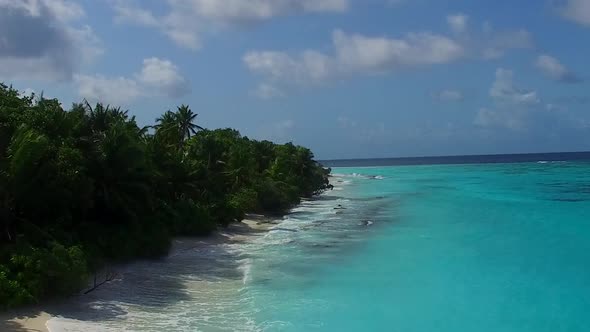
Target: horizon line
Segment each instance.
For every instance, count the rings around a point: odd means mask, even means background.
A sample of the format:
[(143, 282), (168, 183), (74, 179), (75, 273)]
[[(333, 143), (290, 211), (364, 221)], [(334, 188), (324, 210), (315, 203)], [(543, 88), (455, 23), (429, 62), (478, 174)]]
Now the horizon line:
[(373, 157), (353, 158), (331, 159), (317, 159), (318, 162), (345, 161), (372, 160), (402, 159), (413, 159), (436, 158), (441, 158), (464, 157), (477, 157), (500, 156), (523, 155), (538, 155), (543, 154), (547, 155), (564, 154), (575, 154), (590, 153), (590, 151), (561, 151), (557, 152), (534, 152), (512, 153), (502, 153), (480, 154), (451, 155), (440, 155), (420, 156), (388, 157)]

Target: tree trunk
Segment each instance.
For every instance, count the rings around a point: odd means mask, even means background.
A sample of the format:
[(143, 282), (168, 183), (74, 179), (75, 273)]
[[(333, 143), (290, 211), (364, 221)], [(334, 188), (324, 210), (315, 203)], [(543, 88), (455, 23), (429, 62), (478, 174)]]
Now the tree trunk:
[(95, 272), (94, 277), (94, 283), (93, 287), (83, 293), (85, 295), (90, 293), (108, 282), (112, 281), (117, 275), (115, 272), (107, 270), (104, 281), (101, 282), (97, 284), (97, 275)]

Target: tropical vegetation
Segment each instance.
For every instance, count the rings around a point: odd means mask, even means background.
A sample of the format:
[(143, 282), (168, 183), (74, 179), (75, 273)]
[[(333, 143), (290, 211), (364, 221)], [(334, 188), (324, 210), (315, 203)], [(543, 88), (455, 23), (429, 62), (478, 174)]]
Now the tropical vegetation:
[(310, 149), (290, 144), (277, 144), (249, 139), (233, 129), (208, 130), (196, 124), (197, 114), (184, 105), (159, 117), (154, 126), (140, 127), (133, 116), (119, 108), (83, 102), (66, 111), (56, 99), (23, 95), (11, 87), (0, 83), (0, 309), (32, 303), (48, 298), (63, 296), (80, 290), (88, 281), (91, 274), (109, 263), (166, 255), (173, 236), (201, 236), (240, 220), (248, 213), (282, 214), (299, 202), (301, 197), (310, 197), (329, 188), (328, 171), (316, 162)]

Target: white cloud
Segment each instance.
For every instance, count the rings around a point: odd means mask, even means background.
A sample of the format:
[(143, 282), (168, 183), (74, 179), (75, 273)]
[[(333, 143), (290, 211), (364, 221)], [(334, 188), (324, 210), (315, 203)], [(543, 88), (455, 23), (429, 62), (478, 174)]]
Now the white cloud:
[(145, 85), (162, 91), (167, 95), (173, 97), (178, 97), (186, 94), (189, 89), (188, 85), (184, 77), (179, 72), (178, 67), (168, 60), (164, 60), (154, 57), (143, 60), (143, 67), (141, 71), (137, 76), (138, 81)]
[(568, 69), (557, 59), (548, 55), (540, 55), (535, 62), (535, 66), (544, 74), (550, 78), (557, 81), (569, 83), (575, 83), (581, 81), (578, 77)]
[[(368, 36), (356, 33), (346, 33), (340, 30), (335, 30), (332, 35), (332, 52), (322, 52), (315, 50), (306, 50), (296, 53), (268, 50), (250, 51), (244, 55), (243, 62), (249, 70), (271, 81), (283, 81), (300, 84), (318, 83), (355, 75), (384, 74), (406, 69), (451, 63), (466, 58), (494, 59), (504, 56), (508, 51), (518, 49), (531, 49), (534, 45), (531, 34), (523, 29), (517, 30), (495, 31), (489, 22), (485, 24), (482, 31), (469, 31), (469, 16), (462, 14), (456, 14), (447, 16), (447, 22), (455, 33), (452, 37), (429, 32), (409, 33), (400, 38), (393, 38), (385, 36)], [(445, 98), (460, 98), (457, 96), (441, 96)], [(523, 97), (534, 99), (535, 94)]]
[(75, 75), (75, 82), (78, 88), (79, 96), (93, 102), (101, 102), (116, 105), (128, 105), (141, 96), (146, 96), (163, 95), (172, 98), (183, 96), (189, 92), (189, 86), (185, 79), (179, 74), (177, 66), (170, 61), (157, 58), (149, 58), (143, 60), (143, 66), (140, 72), (131, 77), (117, 77), (111, 78), (100, 75)]
[(243, 58), (245, 65), (253, 72), (266, 76), (270, 79), (275, 80), (282, 80), (302, 83), (312, 81), (320, 81), (326, 79), (336, 71), (330, 67), (334, 65), (332, 59), (327, 56), (315, 51), (306, 51), (298, 56), (294, 57), (282, 52), (268, 51), (254, 51), (246, 54)]
[(448, 89), (439, 92), (433, 95), (434, 98), (439, 100), (442, 101), (450, 102), (461, 101), (465, 98), (462, 92), (457, 90), (452, 90)]
[(138, 97), (142, 95), (141, 89), (136, 81), (132, 79), (122, 77), (108, 78), (101, 75), (90, 76), (88, 75), (75, 75), (74, 79), (77, 86), (79, 95), (91, 102), (100, 102), (113, 105), (127, 105)]
[[(40, 2), (44, 3), (54, 15), (57, 18), (64, 21), (78, 20), (86, 16), (84, 9), (78, 4), (74, 1), (62, 0), (41, 0)], [(37, 2), (33, 0), (28, 2)]]
[(84, 24), (84, 26), (77, 28), (68, 27), (67, 31), (72, 42), (75, 46), (80, 57), (80, 63), (85, 64), (92, 63), (105, 52), (101, 41), (90, 26)]
[(51, 80), (69, 80), (80, 65), (91, 62), (104, 51), (99, 39), (89, 26), (79, 26), (74, 23), (85, 16), (85, 12), (81, 6), (73, 1), (59, 0), (0, 0), (0, 47), (0, 76), (9, 79)]
[(62, 0), (0, 0), (0, 7), (2, 7), (6, 10), (22, 10), (28, 13), (30, 16), (37, 17), (49, 14), (59, 21), (66, 21), (79, 19), (85, 16), (85, 12), (81, 6), (74, 1)]
[(30, 59), (23, 58), (0, 56), (0, 76), (4, 79), (16, 79), (39, 80), (45, 81), (66, 80), (70, 80), (72, 73), (72, 68), (68, 67), (64, 67), (64, 64), (57, 62), (52, 56), (42, 56)]
[(534, 45), (532, 34), (528, 31), (524, 29), (519, 29), (513, 30), (511, 29), (496, 31), (490, 22), (486, 21), (481, 26), (481, 31), (470, 29), (469, 23), (470, 17), (464, 14), (455, 14), (447, 16), (447, 23), (463, 47), (466, 49), (470, 56), (480, 57), (487, 60), (502, 58), (508, 51), (532, 49)]
[(253, 92), (252, 90), (252, 95), (258, 98), (266, 100), (282, 97), (286, 96), (285, 95), (281, 90), (273, 85), (266, 83), (262, 83), (258, 85), (258, 86)]
[(244, 63), (251, 71), (275, 80), (284, 80), (297, 83), (318, 82), (337, 77), (354, 74), (371, 74), (394, 71), (398, 69), (447, 63), (458, 59), (464, 54), (461, 46), (447, 37), (426, 33), (415, 33), (409, 34), (403, 39), (397, 39), (382, 37), (369, 37), (358, 34), (349, 35), (337, 29), (333, 34), (334, 55), (329, 55), (311, 50), (305, 51), (297, 55), (291, 55), (284, 52), (272, 51), (253, 51), (246, 54), (243, 58)]
[(480, 108), (477, 113), (474, 122), (474, 124), (479, 126), (486, 127), (490, 126), (491, 125), (496, 122), (496, 113), (489, 110), (490, 109), (484, 108)]
[(183, 24), (179, 22), (187, 21), (184, 19), (175, 20), (174, 16), (169, 16), (163, 21), (167, 23), (166, 24), (165, 33), (173, 42), (182, 47), (190, 49), (195, 50), (199, 49), (202, 45), (201, 41), (200, 34), (196, 32), (196, 28), (194, 29), (188, 29), (185, 27), (192, 25), (197, 26), (198, 22), (189, 23)]
[(518, 105), (530, 105), (539, 103), (540, 101), (536, 91), (527, 90), (515, 87), (513, 80), (513, 72), (499, 67), (496, 72), (496, 78), (490, 90), (490, 96), (496, 101), (502, 103), (506, 103)]
[(171, 0), (168, 1), (171, 8), (169, 13), (163, 16), (157, 16), (147, 9), (140, 7), (137, 1), (121, 0), (110, 0), (112, 7), (115, 12), (114, 22), (121, 24), (125, 24), (124, 23), (147, 27), (156, 28), (162, 32), (176, 44), (189, 49), (198, 49), (201, 45), (200, 37), (201, 29), (200, 19), (196, 19), (196, 16), (192, 14), (192, 8), (188, 7), (182, 5), (182, 1), (175, 2)]
[(185, 8), (192, 8), (194, 13), (200, 16), (230, 22), (239, 23), (245, 21), (251, 21), (266, 20), (276, 16), (288, 15), (303, 12), (343, 12), (348, 8), (348, 4), (347, 0), (253, 0), (249, 1), (237, 0), (227, 0), (223, 1), (215, 0), (178, 0), (170, 2)]
[(382, 37), (369, 37), (358, 34), (349, 35), (337, 29), (333, 35), (333, 41), (336, 51), (336, 56), (340, 64), (346, 67), (345, 70), (358, 71), (369, 71), (376, 72), (393, 70), (402, 67), (407, 67), (440, 64), (455, 61), (464, 55), (464, 51), (461, 45), (448, 37), (427, 33), (409, 33), (402, 39), (398, 39)]
[(158, 29), (178, 45), (191, 49), (198, 49), (201, 45), (199, 36), (200, 32), (199, 19), (192, 14), (192, 9), (183, 5), (183, 1), (179, 1), (169, 0), (168, 3), (170, 10), (168, 14), (159, 17), (150, 11), (139, 6), (138, 2), (125, 0), (111, 0), (112, 7), (115, 12), (114, 19), (116, 23), (125, 23), (154, 28)]
[(508, 106), (498, 104), (491, 108), (482, 108), (477, 111), (473, 123), (476, 126), (483, 129), (504, 129), (510, 131), (522, 133), (526, 132), (530, 134), (535, 133), (541, 135), (559, 127), (572, 129), (572, 114), (567, 113), (567, 108), (560, 105), (550, 104), (537, 104), (536, 107), (517, 107), (517, 105)]
[[(531, 34), (527, 30), (521, 29), (520, 30), (496, 32), (492, 30), (485, 34), (483, 38), (483, 45), (482, 56), (486, 59), (495, 59), (500, 58), (505, 55), (506, 52), (510, 50), (529, 49), (533, 48), (534, 44)], [(491, 27), (487, 28), (491, 29)]]
[(167, 0), (168, 11), (165, 15), (158, 17), (148, 10), (138, 6), (136, 2), (121, 0), (110, 0), (116, 13), (115, 21), (130, 23), (157, 28), (180, 46), (192, 49), (198, 49), (201, 45), (201, 36), (206, 26), (211, 24), (221, 26), (232, 25), (232, 26), (266, 21), (279, 16), (285, 16), (306, 13), (338, 13), (346, 11), (349, 5), (348, 0), (252, 0), (248, 1), (240, 0)]
[(498, 68), (495, 75), (495, 79), (489, 93), (495, 105), (491, 108), (482, 108), (478, 110), (473, 123), (478, 127), (487, 128), (501, 128), (518, 131), (536, 129), (542, 128), (552, 121), (560, 121), (556, 117), (558, 114), (556, 105), (552, 104), (543, 104), (536, 91), (519, 88), (514, 85), (514, 75), (512, 71), (502, 68)]
[(590, 1), (586, 0), (566, 0), (565, 4), (560, 10), (561, 14), (567, 19), (579, 24), (584, 25), (590, 26)]
[(461, 14), (453, 14), (455, 15), (451, 15), (447, 16), (447, 22), (449, 25), (452, 31), (456, 33), (464, 33), (467, 29), (467, 25), (469, 17), (467, 15)]
[(145, 26), (149, 26), (156, 27), (160, 25), (160, 23), (156, 17), (149, 11), (138, 6), (136, 2), (121, 0), (112, 0), (111, 4), (116, 14), (115, 17), (115, 21), (118, 23), (130, 23)]

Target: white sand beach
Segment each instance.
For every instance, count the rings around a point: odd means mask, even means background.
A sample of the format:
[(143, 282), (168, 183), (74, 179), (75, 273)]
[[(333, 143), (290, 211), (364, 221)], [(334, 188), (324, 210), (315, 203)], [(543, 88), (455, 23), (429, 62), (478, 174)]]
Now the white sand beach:
[[(187, 250), (199, 250), (224, 243), (236, 243), (247, 242), (258, 234), (266, 232), (278, 223), (275, 219), (259, 215), (248, 215), (248, 218), (239, 223), (232, 224), (228, 228), (220, 230), (214, 234), (208, 237), (196, 238), (177, 238), (173, 240), (172, 246), (169, 255), (171, 256)], [(52, 325), (47, 323), (54, 316), (43, 310), (43, 306), (25, 308), (7, 312), (0, 314), (0, 331), (5, 332), (53, 332), (48, 326)], [(108, 283), (100, 287), (109, 287)], [(46, 306), (52, 306), (50, 303)]]
[(0, 331), (7, 332), (48, 332), (46, 325), (47, 322), (52, 316), (46, 312), (40, 310), (30, 309), (22, 309), (24, 310), (12, 311), (0, 314)]

